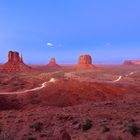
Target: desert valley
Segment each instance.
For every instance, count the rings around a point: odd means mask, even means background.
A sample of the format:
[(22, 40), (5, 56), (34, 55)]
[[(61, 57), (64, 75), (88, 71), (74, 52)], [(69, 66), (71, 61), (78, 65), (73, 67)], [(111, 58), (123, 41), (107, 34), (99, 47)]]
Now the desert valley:
[(22, 0), (1, 0), (0, 3), (0, 140), (140, 140), (140, 38), (140, 0), (119, 0), (115, 1), (111, 0)]
[(126, 61), (121, 65), (99, 65), (94, 64), (94, 61), (90, 55), (80, 55), (77, 64), (69, 65), (65, 65), (57, 64), (56, 58), (51, 58), (49, 63), (45, 65), (29, 65), (25, 64), (23, 57), (18, 54), (20, 53), (13, 51), (9, 51), (8, 56), (8, 61), (4, 64), (0, 64), (0, 140), (140, 140), (140, 65), (139, 61)]

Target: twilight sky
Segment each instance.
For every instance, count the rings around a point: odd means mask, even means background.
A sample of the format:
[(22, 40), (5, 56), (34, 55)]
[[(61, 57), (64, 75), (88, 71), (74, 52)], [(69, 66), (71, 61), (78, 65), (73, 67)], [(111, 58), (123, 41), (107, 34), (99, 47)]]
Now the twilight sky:
[(76, 63), (79, 55), (88, 53), (91, 54), (95, 63), (121, 63), (127, 59), (140, 59), (140, 0), (1, 0), (0, 3), (0, 63), (4, 63), (7, 59), (7, 52), (10, 50), (16, 50), (22, 53), (24, 57), (25, 63), (43, 63), (47, 64), (50, 58), (51, 57), (55, 57), (58, 63)]

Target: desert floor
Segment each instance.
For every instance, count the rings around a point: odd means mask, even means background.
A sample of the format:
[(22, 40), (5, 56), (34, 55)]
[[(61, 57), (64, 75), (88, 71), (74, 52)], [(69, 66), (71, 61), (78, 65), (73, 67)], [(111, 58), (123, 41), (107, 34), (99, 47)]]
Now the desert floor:
[(78, 70), (73, 66), (65, 66), (61, 69), (46, 69), (46, 66), (34, 65), (35, 70), (31, 73), (0, 73), (0, 140), (70, 140), (70, 136), (72, 140), (140, 140), (140, 67), (133, 66), (113, 65), (97, 65), (97, 67), (91, 70)]

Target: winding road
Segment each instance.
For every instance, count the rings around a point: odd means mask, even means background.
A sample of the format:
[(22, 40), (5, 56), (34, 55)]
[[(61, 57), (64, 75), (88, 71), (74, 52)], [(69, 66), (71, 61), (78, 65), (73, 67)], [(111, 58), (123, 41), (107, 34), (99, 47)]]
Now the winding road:
[[(81, 78), (81, 76), (79, 76), (73, 73), (66, 73), (65, 76), (66, 78), (71, 79), (75, 79), (79, 81), (85, 81), (89, 81), (89, 78), (85, 77), (87, 78), (84, 77), (84, 79)], [(135, 73), (136, 73), (136, 71), (134, 72), (130, 72), (130, 73), (123, 76), (123, 75), (118, 76), (118, 78), (112, 81), (107, 81), (105, 82), (113, 83), (120, 82), (118, 81), (123, 80), (121, 79), (132, 75)], [(81, 80), (81, 79), (82, 79), (82, 80)]]
[(8, 92), (4, 92), (0, 93), (1, 94), (20, 94), (29, 92), (34, 91), (40, 90), (47, 86), (48, 83), (55, 83), (57, 81), (53, 78), (50, 79), (50, 80), (41, 84), (41, 86), (31, 89), (20, 91)]
[(113, 83), (118, 82), (124, 77), (127, 77), (134, 74), (136, 72), (130, 72), (130, 73), (124, 76), (119, 76), (115, 81), (114, 79)]
[(113, 81), (114, 83), (120, 81), (122, 78), (122, 76), (120, 76), (115, 80)]
[[(7, 92), (1, 92), (0, 95), (5, 94), (20, 94), (29, 92), (33, 91), (37, 91), (42, 89), (46, 87), (48, 84), (49, 83), (54, 83), (57, 81), (53, 78), (52, 77), (49, 81), (45, 82), (42, 83), (41, 86), (31, 89), (21, 91)], [(119, 82), (123, 77), (127, 77), (134, 74), (136, 72), (130, 72), (130, 73), (124, 76), (119, 76), (116, 80), (112, 81), (114, 83)], [(68, 77), (69, 79), (69, 76), (72, 78), (72, 77), (71, 73), (67, 73), (69, 74), (71, 74), (66, 76)]]

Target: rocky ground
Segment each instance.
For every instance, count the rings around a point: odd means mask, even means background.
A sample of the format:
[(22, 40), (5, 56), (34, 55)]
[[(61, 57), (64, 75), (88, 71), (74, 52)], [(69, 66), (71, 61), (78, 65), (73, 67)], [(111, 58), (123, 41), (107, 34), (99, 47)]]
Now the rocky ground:
[[(140, 86), (139, 88), (140, 81), (140, 71), (139, 67), (108, 66), (100, 66), (92, 70), (85, 71), (81, 70), (76, 71), (71, 69), (65, 69), (55, 72), (36, 72), (31, 74), (27, 73), (21, 74), (13, 74), (9, 75), (2, 73), (0, 76), (1, 80), (0, 87), (0, 139), (3, 140), (70, 140), (140, 140)], [(42, 82), (47, 81), (52, 77), (56, 79), (56, 83), (50, 83), (43, 89), (36, 91), (19, 94), (3, 95), (2, 93), (6, 90), (11, 92), (34, 88), (34, 87), (39, 86)], [(114, 83), (113, 81), (119, 77), (121, 74), (123, 78), (119, 81)], [(125, 76), (131, 72), (135, 72), (133, 75)], [(24, 86), (21, 90), (20, 85), (24, 83)]]

